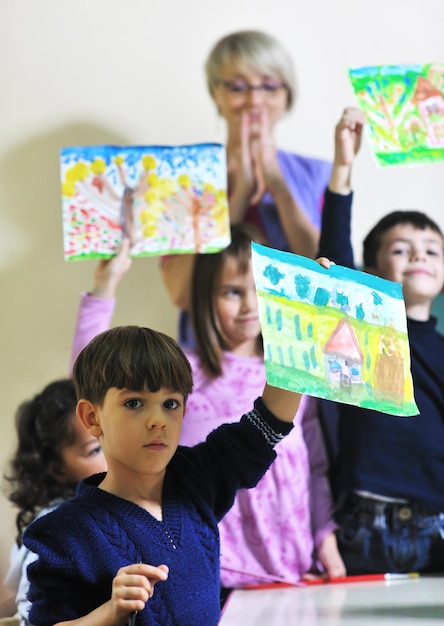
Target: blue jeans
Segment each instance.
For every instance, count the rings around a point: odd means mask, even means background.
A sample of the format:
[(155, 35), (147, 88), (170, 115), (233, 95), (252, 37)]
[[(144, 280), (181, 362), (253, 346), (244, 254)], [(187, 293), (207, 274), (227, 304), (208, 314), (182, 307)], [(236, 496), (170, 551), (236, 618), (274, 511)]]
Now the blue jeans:
[(335, 516), (339, 526), (337, 533), (338, 547), (349, 575), (372, 573), (444, 572), (444, 513), (429, 512), (409, 504), (388, 503), (359, 496), (355, 494), (349, 494)]

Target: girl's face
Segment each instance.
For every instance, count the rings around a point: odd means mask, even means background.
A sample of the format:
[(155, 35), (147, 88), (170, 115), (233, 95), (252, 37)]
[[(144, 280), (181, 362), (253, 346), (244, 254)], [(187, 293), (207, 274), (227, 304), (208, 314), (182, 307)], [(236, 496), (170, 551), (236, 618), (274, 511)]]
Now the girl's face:
[(215, 88), (213, 92), (213, 99), (221, 115), (227, 121), (229, 137), (234, 139), (240, 137), (242, 116), (246, 116), (251, 137), (258, 136), (262, 124), (267, 124), (267, 131), (272, 132), (276, 124), (282, 117), (287, 108), (288, 102), (288, 93), (280, 78), (263, 75), (257, 71), (250, 70), (245, 67), (240, 66), (236, 69), (226, 65), (221, 67), (219, 79), (220, 83)]
[(92, 436), (80, 421), (76, 414), (73, 414), (73, 428), (75, 436), (73, 443), (63, 446), (60, 451), (60, 455), (62, 460), (61, 466), (57, 468), (56, 477), (59, 481), (73, 484), (93, 474), (106, 471), (107, 467), (104, 455), (99, 442), (97, 438)]
[(250, 260), (246, 274), (240, 272), (238, 261), (232, 257), (227, 257), (222, 268), (215, 295), (215, 312), (218, 322), (219, 329), (229, 350), (243, 356), (252, 356), (258, 354), (258, 338), (261, 332), (258, 310), (258, 304), (251, 260)]

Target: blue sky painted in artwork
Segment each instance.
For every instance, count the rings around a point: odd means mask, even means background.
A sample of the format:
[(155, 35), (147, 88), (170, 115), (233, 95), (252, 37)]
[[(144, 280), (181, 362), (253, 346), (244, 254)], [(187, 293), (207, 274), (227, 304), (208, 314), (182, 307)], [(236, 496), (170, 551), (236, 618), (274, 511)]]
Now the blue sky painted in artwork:
[(349, 74), (351, 78), (374, 77), (389, 75), (389, 76), (396, 75), (403, 75), (410, 73), (421, 74), (423, 70), (423, 66), (419, 64), (407, 64), (403, 65), (392, 65), (370, 66), (355, 68), (349, 68)]
[(351, 316), (381, 325), (391, 325), (397, 329), (406, 332), (406, 314), (401, 285), (366, 273), (334, 265), (327, 270), (311, 259), (297, 255), (272, 249), (253, 242), (252, 247), (253, 268), (256, 285), (259, 290), (297, 301), (313, 304), (334, 306)]
[(214, 143), (202, 143), (198, 144), (171, 146), (121, 146), (107, 145), (85, 146), (72, 146), (62, 148), (60, 152), (60, 160), (62, 172), (79, 161), (91, 162), (97, 157), (102, 158), (110, 169), (107, 175), (112, 175), (114, 157), (121, 156), (125, 159), (125, 170), (129, 180), (136, 180), (141, 170), (141, 158), (147, 154), (154, 156), (157, 161), (156, 173), (160, 178), (174, 177), (183, 172), (187, 173), (191, 178), (199, 181), (204, 180), (211, 183), (218, 189), (226, 189), (227, 182), (225, 149), (222, 144)]

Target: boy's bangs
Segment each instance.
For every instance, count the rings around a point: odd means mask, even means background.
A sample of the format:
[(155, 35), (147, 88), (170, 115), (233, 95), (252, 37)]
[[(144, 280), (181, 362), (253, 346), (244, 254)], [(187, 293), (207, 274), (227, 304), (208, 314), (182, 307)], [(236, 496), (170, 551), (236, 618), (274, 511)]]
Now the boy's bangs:
[(135, 391), (140, 391), (147, 389), (152, 392), (157, 392), (161, 387), (182, 393), (186, 397), (192, 390), (191, 370), (188, 361), (180, 349), (161, 340), (153, 334), (148, 341), (146, 337), (140, 337), (141, 341), (135, 341), (128, 353), (127, 359), (124, 350), (114, 353), (106, 365), (107, 372), (104, 377), (109, 381), (109, 386), (116, 387), (121, 389), (126, 388)]
[(93, 402), (102, 403), (108, 389), (113, 388), (137, 391), (147, 390), (154, 392), (164, 388), (182, 393), (185, 399), (191, 393), (193, 384), (191, 367), (184, 353), (176, 341), (167, 335), (147, 328), (132, 326), (121, 326), (104, 332), (94, 338), (80, 353), (74, 365), (73, 374), (78, 399), (84, 398)]

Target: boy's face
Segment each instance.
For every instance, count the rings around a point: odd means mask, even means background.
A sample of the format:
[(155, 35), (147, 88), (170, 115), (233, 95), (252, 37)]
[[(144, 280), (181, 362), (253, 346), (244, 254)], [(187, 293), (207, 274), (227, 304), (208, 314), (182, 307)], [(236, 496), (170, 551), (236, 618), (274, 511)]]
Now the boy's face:
[(408, 223), (395, 225), (382, 236), (381, 245), (376, 258), (376, 268), (369, 268), (371, 272), (373, 269), (377, 275), (388, 280), (402, 283), (404, 298), (407, 306), (415, 303), (431, 301), (443, 290), (444, 280), (444, 260), (443, 239), (438, 233), (428, 228), (421, 230)]
[[(108, 472), (129, 478), (158, 477), (164, 474), (167, 465), (177, 450), (185, 408), (184, 398), (181, 393), (162, 388), (156, 392), (147, 391), (137, 392), (125, 389), (111, 388), (107, 391), (101, 407), (83, 400), (78, 405), (78, 415), (89, 421), (91, 433), (99, 438), (108, 464)], [(85, 406), (79, 406), (83, 402)]]

